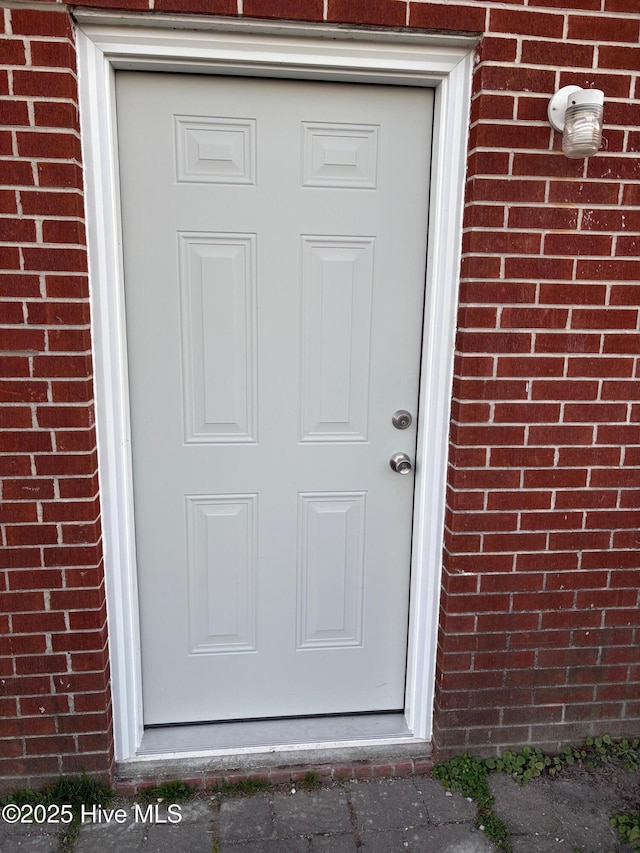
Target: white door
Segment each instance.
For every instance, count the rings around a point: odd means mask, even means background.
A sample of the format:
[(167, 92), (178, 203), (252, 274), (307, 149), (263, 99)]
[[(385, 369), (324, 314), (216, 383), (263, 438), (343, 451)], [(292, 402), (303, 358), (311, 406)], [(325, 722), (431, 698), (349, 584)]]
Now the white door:
[[(117, 72), (117, 92), (138, 580), (145, 724), (154, 724), (403, 709), (404, 697), (414, 474), (394, 473), (388, 461), (399, 450), (414, 460), (425, 268), (432, 111), (431, 90), (390, 86)], [(391, 416), (401, 408), (412, 412), (413, 425), (400, 431)]]

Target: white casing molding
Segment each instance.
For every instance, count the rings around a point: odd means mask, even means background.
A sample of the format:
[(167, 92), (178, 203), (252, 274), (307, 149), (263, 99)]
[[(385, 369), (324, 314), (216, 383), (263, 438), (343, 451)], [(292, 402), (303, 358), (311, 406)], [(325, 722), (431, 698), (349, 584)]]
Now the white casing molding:
[(153, 17), (85, 12), (76, 14), (82, 139), (85, 177), (101, 493), (116, 752), (117, 761), (135, 760), (142, 739), (143, 727), (133, 505), (125, 315), (114, 81), (117, 69), (293, 78), (433, 87), (435, 104), (424, 330), (417, 453), (405, 716), (411, 742), (425, 742), (431, 738), (445, 502), (446, 470), (461, 243), (463, 199), (475, 39), (392, 32), (174, 16)]

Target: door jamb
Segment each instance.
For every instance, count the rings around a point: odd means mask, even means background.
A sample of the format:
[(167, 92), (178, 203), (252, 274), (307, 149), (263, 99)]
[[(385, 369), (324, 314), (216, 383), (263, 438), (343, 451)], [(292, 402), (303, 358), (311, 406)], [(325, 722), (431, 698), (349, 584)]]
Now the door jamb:
[(133, 507), (132, 476), (115, 99), (115, 71), (119, 69), (211, 73), (377, 83), (434, 87), (435, 99), (424, 324), (416, 469), (405, 718), (414, 740), (430, 740), (433, 711), (449, 425), (471, 85), (475, 39), (379, 31), (168, 16), (161, 18), (87, 12), (76, 13), (81, 121), (87, 214), (98, 441), (116, 760), (134, 759), (143, 734), (142, 702)]

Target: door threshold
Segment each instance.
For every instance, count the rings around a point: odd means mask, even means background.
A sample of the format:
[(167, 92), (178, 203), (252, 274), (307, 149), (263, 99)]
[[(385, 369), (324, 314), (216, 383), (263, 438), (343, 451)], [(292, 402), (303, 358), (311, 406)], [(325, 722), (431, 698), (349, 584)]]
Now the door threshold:
[(181, 758), (292, 752), (362, 748), (370, 746), (428, 743), (412, 736), (403, 713), (384, 713), (377, 714), (298, 718), (158, 727), (146, 729), (134, 761), (141, 761), (163, 757)]

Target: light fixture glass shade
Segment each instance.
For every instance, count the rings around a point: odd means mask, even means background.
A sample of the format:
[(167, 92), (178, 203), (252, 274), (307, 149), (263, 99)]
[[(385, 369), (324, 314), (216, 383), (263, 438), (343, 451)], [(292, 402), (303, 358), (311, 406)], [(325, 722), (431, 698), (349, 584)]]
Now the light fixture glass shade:
[(571, 159), (587, 158), (597, 153), (602, 143), (603, 112), (604, 94), (601, 90), (593, 89), (579, 90), (569, 94), (564, 119), (563, 141), (562, 145), (564, 154)]

